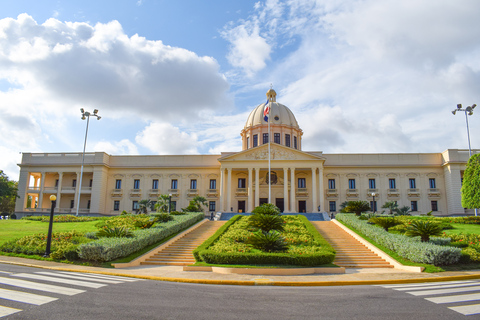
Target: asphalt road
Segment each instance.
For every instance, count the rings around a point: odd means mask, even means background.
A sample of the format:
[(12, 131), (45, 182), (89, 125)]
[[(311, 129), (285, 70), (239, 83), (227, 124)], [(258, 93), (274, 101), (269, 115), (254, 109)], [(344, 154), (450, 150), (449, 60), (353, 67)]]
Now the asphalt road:
[[(0, 264), (0, 319), (46, 319), (50, 320), (81, 319), (290, 319), (418, 319), (480, 319), (480, 314), (466, 315), (448, 308), (462, 305), (479, 304), (480, 300), (475, 301), (451, 303), (436, 303), (426, 299), (440, 295), (425, 291), (432, 288), (447, 290), (446, 297), (468, 294), (480, 294), (480, 282), (473, 281), (450, 284), (430, 284), (424, 289), (418, 284), (404, 288), (379, 286), (298, 287), (248, 286), (224, 286), (176, 283), (88, 274), (64, 272), (10, 265)], [(465, 313), (471, 307), (462, 307), (461, 311)], [(464, 289), (468, 292), (459, 292)]]

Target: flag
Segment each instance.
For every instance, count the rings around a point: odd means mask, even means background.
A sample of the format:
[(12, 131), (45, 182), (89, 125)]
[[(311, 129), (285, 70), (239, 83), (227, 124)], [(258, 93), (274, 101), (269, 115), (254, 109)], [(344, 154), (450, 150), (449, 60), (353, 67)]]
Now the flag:
[(270, 110), (269, 101), (267, 98), (267, 100), (264, 107), (264, 119), (267, 123), (268, 122), (269, 114)]

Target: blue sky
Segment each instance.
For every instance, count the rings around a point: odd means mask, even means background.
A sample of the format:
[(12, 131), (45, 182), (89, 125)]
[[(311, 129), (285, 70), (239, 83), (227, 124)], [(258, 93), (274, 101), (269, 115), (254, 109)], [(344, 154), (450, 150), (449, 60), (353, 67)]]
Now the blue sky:
[[(467, 148), (465, 118), (450, 114), (458, 102), (467, 105), (479, 103), (480, 81), (480, 30), (476, 24), (480, 3), (474, 0), (462, 0), (462, 5), (449, 1), (427, 0), (383, 1), (361, 0), (173, 1), (17, 1), (0, 1), (0, 167), (13, 179), (17, 179), (21, 152), (78, 152), (82, 150), (85, 124), (80, 118), (79, 108), (99, 109), (102, 119), (91, 123), (86, 151), (104, 151), (111, 154), (201, 154), (237, 151), (241, 148), (240, 132), (250, 111), (264, 100), (271, 83), (277, 92), (277, 101), (286, 105), (293, 111), (304, 133), (303, 150), (330, 153), (391, 152), (440, 152), (448, 148)], [(480, 149), (480, 119), (478, 110), (470, 119), (472, 146)]]

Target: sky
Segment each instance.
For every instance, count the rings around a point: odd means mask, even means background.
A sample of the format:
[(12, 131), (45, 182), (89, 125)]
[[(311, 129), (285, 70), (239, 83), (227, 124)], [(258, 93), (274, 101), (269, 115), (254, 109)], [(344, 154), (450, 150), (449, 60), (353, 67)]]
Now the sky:
[[(240, 133), (251, 111), (266, 100), (265, 94), (272, 84), (278, 101), (291, 109), (304, 132), (302, 150), (329, 153), (425, 153), (468, 148), (465, 113), (451, 114), (459, 102), (465, 107), (480, 102), (480, 29), (478, 25), (479, 0), (284, 0), (251, 1), (247, 0), (131, 0), (75, 1), (0, 0), (0, 168), (13, 180), (18, 180), (21, 152), (82, 152), (87, 122), (81, 120), (80, 108), (90, 111), (98, 109), (101, 120), (90, 119), (86, 152), (102, 151), (115, 155), (215, 154), (242, 150)], [(472, 148), (480, 148), (480, 106), (469, 119)]]

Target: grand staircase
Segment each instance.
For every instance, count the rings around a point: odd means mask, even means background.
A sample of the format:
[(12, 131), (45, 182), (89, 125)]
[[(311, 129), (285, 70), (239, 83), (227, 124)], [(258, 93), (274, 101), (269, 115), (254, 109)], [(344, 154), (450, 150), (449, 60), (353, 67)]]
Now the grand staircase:
[(333, 263), (339, 266), (347, 268), (393, 268), (394, 266), (390, 264), (358, 241), (333, 222), (331, 221), (312, 221), (312, 223), (326, 240), (330, 243), (337, 253)]
[(140, 264), (144, 265), (160, 265), (183, 266), (195, 263), (195, 260), (193, 256), (192, 251), (196, 248), (217, 231), (226, 221), (207, 221), (197, 228), (187, 233), (182, 237), (170, 243), (162, 250), (155, 253)]

